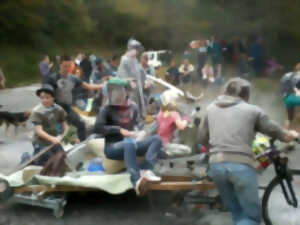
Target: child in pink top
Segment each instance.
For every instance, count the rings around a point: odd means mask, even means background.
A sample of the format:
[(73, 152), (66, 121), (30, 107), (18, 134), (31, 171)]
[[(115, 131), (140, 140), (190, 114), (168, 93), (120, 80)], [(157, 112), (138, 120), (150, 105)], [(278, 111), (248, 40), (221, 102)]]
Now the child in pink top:
[(179, 113), (175, 111), (168, 112), (167, 116), (163, 111), (160, 111), (157, 117), (158, 127), (158, 134), (161, 138), (163, 142), (163, 146), (164, 145), (171, 142), (173, 139), (173, 134), (177, 127), (176, 126), (176, 122), (177, 120), (181, 120)]
[(180, 155), (187, 154), (191, 153), (191, 149), (187, 146), (182, 144), (172, 143), (174, 132), (176, 129), (183, 130), (187, 127), (187, 120), (182, 119), (177, 111), (175, 111), (176, 105), (176, 101), (178, 97), (172, 90), (166, 90), (161, 96), (162, 104), (161, 109), (157, 117), (157, 121), (158, 127), (157, 131), (163, 142), (165, 152), (169, 155)]

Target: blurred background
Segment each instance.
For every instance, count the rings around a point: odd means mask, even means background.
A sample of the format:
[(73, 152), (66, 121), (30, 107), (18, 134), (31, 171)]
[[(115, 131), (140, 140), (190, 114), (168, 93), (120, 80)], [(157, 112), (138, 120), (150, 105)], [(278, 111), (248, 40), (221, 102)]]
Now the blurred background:
[(298, 60), (296, 55), (300, 33), (298, 27), (300, 11), (300, 1), (294, 0), (242, 0), (233, 0), (229, 1), (223, 0), (114, 0), (110, 1), (98, 0), (1, 0), (0, 7), (0, 66), (9, 78), (7, 82), (8, 87), (28, 84), (38, 80), (39, 76), (37, 64), (40, 60), (41, 55), (48, 54), (50, 58), (63, 53), (73, 54), (83, 50), (88, 53), (94, 53), (108, 58), (115, 53), (122, 53), (126, 46), (127, 41), (130, 37), (134, 37), (142, 42), (147, 50), (170, 49), (175, 52), (182, 52), (188, 47), (191, 40), (203, 38), (208, 39), (213, 35), (228, 43), (238, 39), (246, 45), (258, 36), (262, 36), (267, 51), (289, 70)]

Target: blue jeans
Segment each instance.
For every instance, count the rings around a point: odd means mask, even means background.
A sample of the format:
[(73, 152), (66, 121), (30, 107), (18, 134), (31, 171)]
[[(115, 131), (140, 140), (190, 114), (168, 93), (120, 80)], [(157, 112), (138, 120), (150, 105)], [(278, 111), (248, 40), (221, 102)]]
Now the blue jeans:
[(208, 174), (216, 184), (218, 190), (225, 207), (232, 213), (232, 217), (235, 225), (259, 225), (261, 221), (261, 207), (259, 198), (258, 193), (257, 174), (255, 169), (245, 164), (233, 163), (227, 162), (229, 163), (218, 163), (210, 164)]
[[(107, 158), (117, 160), (124, 160), (128, 171), (129, 172), (131, 181), (134, 186), (140, 177), (140, 169), (152, 170), (157, 161), (159, 155), (161, 150), (162, 144), (161, 138), (157, 135), (147, 137), (140, 141), (136, 142), (131, 142), (124, 140), (119, 142), (106, 144), (104, 151)], [(145, 156), (144, 162), (139, 167), (137, 160), (137, 156)]]

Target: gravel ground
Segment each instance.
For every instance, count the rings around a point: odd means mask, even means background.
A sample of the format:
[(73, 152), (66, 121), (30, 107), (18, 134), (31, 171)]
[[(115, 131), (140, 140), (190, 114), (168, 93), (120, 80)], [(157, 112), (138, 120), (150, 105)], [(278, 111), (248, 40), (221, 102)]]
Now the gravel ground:
[[(46, 224), (71, 225), (81, 225), (108, 224), (113, 225), (117, 224), (130, 225), (151, 225), (168, 224), (179, 225), (183, 224), (198, 225), (228, 225), (232, 224), (229, 213), (216, 210), (209, 210), (206, 205), (194, 205), (185, 203), (180, 207), (175, 207), (172, 203), (176, 193), (172, 192), (150, 192), (146, 197), (138, 198), (132, 190), (121, 195), (110, 195), (102, 192), (96, 193), (80, 193), (68, 195), (68, 201), (63, 218), (59, 219), (55, 218), (49, 209), (10, 203), (0, 205), (0, 225), (42, 225)], [(32, 133), (32, 128), (29, 123), (28, 128), (30, 132), (25, 132), (21, 127), (17, 136), (14, 136), (13, 129), (9, 130), (9, 137), (5, 136), (3, 126), (0, 129), (0, 172), (4, 173), (15, 167), (19, 162), (21, 154), (25, 151), (32, 151), (30, 140)], [(1, 110), (20, 111), (31, 109), (37, 104), (38, 99), (33, 93), (40, 86), (36, 84), (28, 87), (0, 90), (0, 98)], [(283, 111), (281, 103), (278, 105), (278, 97), (271, 93), (261, 92), (256, 90), (252, 96), (251, 101), (261, 106), (276, 119), (282, 121)], [(214, 89), (205, 91), (206, 96), (201, 105), (203, 109), (214, 97), (219, 92)], [(259, 178), (260, 184), (264, 185), (273, 177), (273, 170), (269, 169)], [(292, 161), (294, 166), (297, 162), (300, 157), (298, 153), (293, 153)], [(198, 88), (194, 85), (188, 88), (196, 95), (199, 94)]]

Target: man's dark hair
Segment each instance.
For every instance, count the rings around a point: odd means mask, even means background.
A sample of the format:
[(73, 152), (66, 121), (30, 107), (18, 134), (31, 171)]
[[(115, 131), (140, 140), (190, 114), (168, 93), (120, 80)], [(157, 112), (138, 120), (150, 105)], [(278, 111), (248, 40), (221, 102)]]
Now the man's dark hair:
[(250, 96), (250, 87), (248, 86), (240, 86), (238, 82), (239, 81), (232, 81), (227, 87), (224, 94), (232, 96), (236, 96), (240, 97), (245, 100), (248, 101), (248, 100)]
[(232, 96), (238, 96), (238, 91), (239, 93), (238, 86), (238, 85), (236, 81), (234, 81), (230, 83), (227, 87), (225, 91), (225, 94)]
[(250, 96), (250, 90), (249, 86), (244, 86), (242, 87), (241, 88), (241, 92), (240, 90), (239, 97), (240, 97), (245, 100), (248, 101)]
[(70, 61), (71, 59), (72, 58), (68, 55), (65, 54), (61, 56), (60, 63), (61, 63), (65, 61)]

